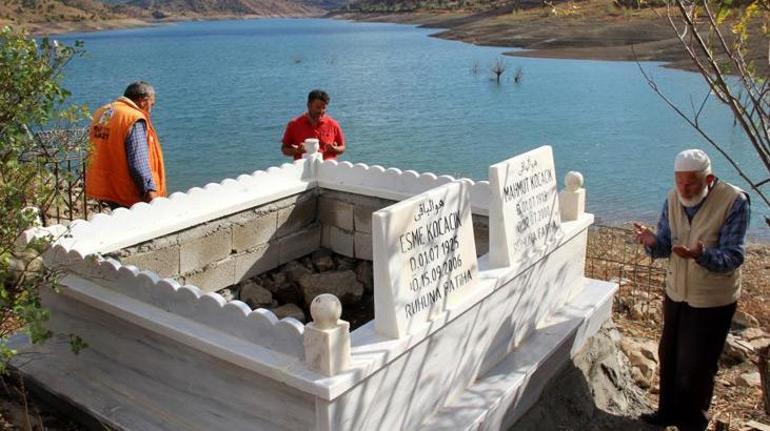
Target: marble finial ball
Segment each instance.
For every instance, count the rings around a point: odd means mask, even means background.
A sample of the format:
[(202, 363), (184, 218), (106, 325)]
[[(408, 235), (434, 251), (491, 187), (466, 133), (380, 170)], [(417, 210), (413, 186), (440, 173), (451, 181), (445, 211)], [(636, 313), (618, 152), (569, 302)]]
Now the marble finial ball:
[(336, 326), (337, 322), (341, 316), (342, 308), (341, 304), (338, 298), (332, 294), (327, 293), (316, 296), (313, 300), (310, 307), (311, 316), (316, 327), (320, 329), (330, 329)]
[(568, 191), (574, 192), (583, 187), (584, 181), (583, 175), (579, 172), (575, 171), (569, 171), (565, 176), (565, 185)]

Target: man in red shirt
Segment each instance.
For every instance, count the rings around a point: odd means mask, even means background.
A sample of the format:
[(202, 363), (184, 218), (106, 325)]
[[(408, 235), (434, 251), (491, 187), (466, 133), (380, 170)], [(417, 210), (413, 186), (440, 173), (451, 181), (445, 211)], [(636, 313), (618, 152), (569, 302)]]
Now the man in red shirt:
[(300, 159), (305, 151), (302, 143), (309, 138), (315, 138), (319, 140), (320, 148), (324, 160), (329, 159), (334, 159), (345, 151), (344, 135), (337, 121), (325, 114), (330, 99), (327, 93), (322, 90), (313, 90), (308, 94), (307, 112), (291, 120), (286, 127), (282, 142), (282, 153), (287, 156), (292, 156), (295, 160)]

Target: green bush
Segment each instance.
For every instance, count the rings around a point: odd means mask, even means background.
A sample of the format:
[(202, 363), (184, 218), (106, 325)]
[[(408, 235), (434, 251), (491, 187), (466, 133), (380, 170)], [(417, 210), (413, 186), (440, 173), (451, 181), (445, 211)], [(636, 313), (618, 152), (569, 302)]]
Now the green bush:
[(39, 211), (45, 211), (54, 203), (56, 183), (45, 180), (50, 177), (46, 169), (47, 163), (37, 163), (51, 153), (52, 149), (41, 148), (33, 131), (57, 127), (82, 120), (86, 114), (85, 107), (64, 106), (69, 93), (60, 85), (62, 70), (70, 59), (83, 52), (81, 42), (69, 47), (48, 39), (36, 41), (25, 34), (6, 27), (0, 31), (0, 212), (3, 220), (0, 228), (0, 372), (14, 353), (4, 343), (10, 335), (20, 329), (26, 330), (33, 342), (41, 342), (51, 335), (43, 325), (48, 316), (39, 301), (39, 287), (55, 283), (56, 273), (41, 266), (39, 256), (47, 248), (48, 240), (39, 240), (20, 248), (17, 241), (23, 232), (37, 223)]

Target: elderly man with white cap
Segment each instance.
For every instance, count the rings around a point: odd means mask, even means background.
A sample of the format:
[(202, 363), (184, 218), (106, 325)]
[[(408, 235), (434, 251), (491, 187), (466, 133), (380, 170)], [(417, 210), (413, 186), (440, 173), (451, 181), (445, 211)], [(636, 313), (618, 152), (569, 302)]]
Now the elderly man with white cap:
[(656, 412), (642, 415), (643, 421), (660, 426), (676, 425), (681, 431), (706, 430), (709, 420), (708, 415), (718, 363), (730, 326), (740, 292), (740, 268), (745, 256), (745, 238), (749, 220), (749, 199), (745, 192), (715, 177), (711, 171), (711, 163), (706, 153), (696, 148), (680, 152), (675, 159), (675, 186), (668, 194), (655, 232), (635, 222), (635, 236), (652, 258), (670, 258), (663, 311), (664, 324), (659, 346), (660, 368), (659, 408)]

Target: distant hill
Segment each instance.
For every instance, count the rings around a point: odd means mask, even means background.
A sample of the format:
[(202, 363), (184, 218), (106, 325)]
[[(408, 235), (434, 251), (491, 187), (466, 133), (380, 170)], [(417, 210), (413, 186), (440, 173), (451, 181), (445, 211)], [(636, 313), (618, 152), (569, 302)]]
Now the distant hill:
[(0, 5), (0, 19), (17, 23), (98, 20), (121, 18), (121, 14), (114, 11), (112, 7), (97, 0), (1, 0)]
[(143, 0), (0, 0), (0, 25), (8, 24), (25, 27), (39, 33), (47, 33), (46, 29), (53, 31), (71, 31), (81, 29), (97, 29), (141, 24), (139, 20), (180, 19), (200, 19), (245, 16), (298, 16), (319, 15), (324, 12), (323, 4), (336, 2), (341, 0)]
[(318, 9), (322, 9), (328, 11), (336, 10), (345, 8), (346, 5), (356, 0), (293, 0), (298, 3), (299, 3)]
[(159, 18), (160, 14), (170, 17), (199, 17), (229, 15), (289, 16), (318, 14), (322, 12), (321, 8), (310, 4), (305, 4), (288, 0), (131, 0), (124, 4), (152, 14)]
[[(449, 11), (482, 12), (505, 8), (510, 8), (513, 4), (517, 7), (542, 7), (544, 4), (543, 0), (350, 0), (349, 11), (386, 13), (395, 12), (436, 11)], [(565, 0), (553, 0), (548, 3), (560, 3)]]

